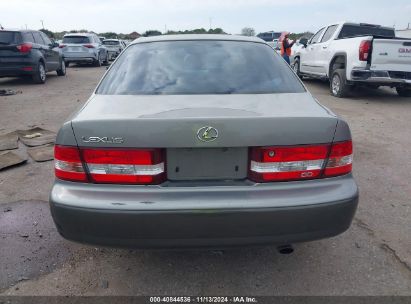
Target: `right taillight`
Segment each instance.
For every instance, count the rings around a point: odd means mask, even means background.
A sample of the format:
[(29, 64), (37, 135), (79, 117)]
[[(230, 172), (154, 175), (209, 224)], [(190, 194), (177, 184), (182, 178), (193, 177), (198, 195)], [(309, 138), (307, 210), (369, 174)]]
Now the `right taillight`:
[(326, 177), (342, 175), (350, 173), (352, 169), (353, 152), (352, 141), (347, 141), (343, 142), (334, 143), (331, 147), (331, 151), (327, 163), (324, 174)]
[(362, 61), (368, 61), (369, 56), (371, 51), (371, 41), (369, 40), (364, 40), (360, 43), (359, 52), (359, 60)]
[(331, 145), (312, 145), (283, 147), (254, 147), (250, 149), (249, 179), (259, 183), (270, 182), (304, 180), (313, 179), (343, 175), (350, 173), (352, 169), (352, 141), (346, 141), (344, 142), (338, 142)]

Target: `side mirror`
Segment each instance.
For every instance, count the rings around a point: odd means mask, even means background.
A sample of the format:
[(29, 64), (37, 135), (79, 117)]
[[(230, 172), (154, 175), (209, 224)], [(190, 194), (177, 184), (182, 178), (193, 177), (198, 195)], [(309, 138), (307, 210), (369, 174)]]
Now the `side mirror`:
[(308, 39), (306, 38), (301, 38), (299, 42), (301, 44), (305, 46), (303, 47), (307, 47), (308, 43)]

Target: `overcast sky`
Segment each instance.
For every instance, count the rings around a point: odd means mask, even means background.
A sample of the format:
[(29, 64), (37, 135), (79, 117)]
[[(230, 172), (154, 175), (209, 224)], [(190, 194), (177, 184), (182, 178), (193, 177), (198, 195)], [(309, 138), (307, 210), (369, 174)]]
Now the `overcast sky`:
[(374, 23), (389, 26), (394, 26), (398, 29), (406, 28), (411, 21), (411, 0), (260, 0), (63, 0), (0, 0), (0, 24), (7, 28), (23, 28), (40, 29), (42, 19), (45, 28), (55, 31), (78, 29), (86, 29), (98, 32), (105, 32), (110, 31), (128, 33), (134, 31), (143, 32), (149, 29), (157, 29), (164, 32), (165, 28), (169, 30), (179, 30), (210, 27), (210, 19), (212, 28), (219, 27), (232, 34), (240, 33), (244, 26), (252, 27), (258, 32), (271, 30), (280, 31), (302, 32), (307, 30), (316, 31), (320, 26), (339, 21), (348, 21)]

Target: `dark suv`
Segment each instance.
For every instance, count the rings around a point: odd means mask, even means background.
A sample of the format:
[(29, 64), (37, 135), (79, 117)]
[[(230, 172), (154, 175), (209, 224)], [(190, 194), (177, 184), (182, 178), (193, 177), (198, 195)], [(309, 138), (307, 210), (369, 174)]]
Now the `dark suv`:
[(58, 76), (64, 76), (66, 73), (65, 63), (61, 52), (58, 47), (58, 43), (52, 42), (42, 31), (24, 30), (0, 30), (0, 77), (9, 77), (30, 75), (35, 83), (45, 83), (46, 79), (46, 73), (50, 71), (56, 71)]

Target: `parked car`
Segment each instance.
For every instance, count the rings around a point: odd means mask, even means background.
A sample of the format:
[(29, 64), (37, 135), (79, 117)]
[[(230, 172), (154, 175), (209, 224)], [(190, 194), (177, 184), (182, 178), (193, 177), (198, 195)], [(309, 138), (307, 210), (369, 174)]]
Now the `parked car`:
[(280, 49), (279, 39), (275, 39), (272, 41), (266, 43), (271, 46), (271, 47), (277, 51), (281, 50)]
[(331, 94), (337, 97), (345, 97), (349, 92), (351, 87), (358, 85), (365, 85), (375, 88), (382, 86), (395, 87), (400, 96), (411, 97), (411, 41), (403, 38), (395, 38), (395, 29), (362, 23), (354, 23), (342, 22), (323, 27), (309, 41), (300, 39), (304, 46), (295, 53), (293, 65), (295, 72), (301, 76), (318, 77), (330, 80), (330, 88)]
[(109, 60), (113, 60), (125, 49), (126, 45), (124, 41), (123, 40), (115, 39), (107, 39), (103, 41), (103, 45), (107, 48)]
[(71, 63), (90, 63), (96, 66), (100, 66), (104, 64), (108, 64), (108, 52), (106, 47), (102, 43), (96, 34), (92, 33), (75, 33), (64, 35), (62, 44), (59, 47), (62, 49), (67, 67)]
[(106, 38), (103, 36), (99, 36), (100, 41), (103, 42)]
[(135, 247), (176, 247), (219, 246), (274, 243), (283, 245), (335, 236), (349, 227), (357, 206), (358, 190), (352, 174), (352, 142), (348, 124), (316, 101), (281, 57), (259, 38), (227, 35), (166, 35), (137, 39), (123, 51), (109, 69), (84, 107), (62, 126), (57, 136), (55, 148), (55, 180), (50, 197), (51, 212), (58, 230), (65, 238), (81, 242), (103, 245)]
[(63, 55), (59, 49), (57, 43), (52, 42), (43, 32), (30, 30), (0, 30), (0, 77), (31, 76), (34, 82), (42, 84), (46, 82), (47, 72), (56, 71), (58, 76), (64, 76), (66, 73), (66, 69)]

